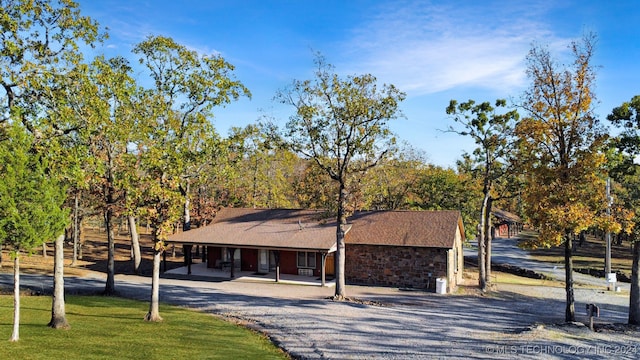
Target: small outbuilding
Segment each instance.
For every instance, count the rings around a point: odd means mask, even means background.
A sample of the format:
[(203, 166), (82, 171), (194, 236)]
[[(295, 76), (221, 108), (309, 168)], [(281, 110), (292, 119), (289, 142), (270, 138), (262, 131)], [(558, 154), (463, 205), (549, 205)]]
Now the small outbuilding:
[(518, 234), (523, 228), (523, 220), (517, 215), (507, 211), (500, 209), (494, 209), (491, 213), (493, 216), (493, 229), (492, 237), (494, 238), (498, 237), (509, 238)]
[[(435, 290), (437, 280), (450, 292), (462, 281), (464, 230), (459, 211), (373, 211), (368, 212), (358, 212), (349, 217), (345, 241), (346, 245), (345, 278), (347, 283)], [(217, 214), (212, 223), (204, 227), (171, 235), (167, 242), (189, 246), (206, 246), (208, 267), (229, 268), (231, 278), (236, 270), (264, 273), (275, 272), (277, 281), (280, 273), (320, 277), (324, 286), (324, 278), (334, 274), (334, 254), (336, 250), (336, 218), (320, 210), (223, 208)]]

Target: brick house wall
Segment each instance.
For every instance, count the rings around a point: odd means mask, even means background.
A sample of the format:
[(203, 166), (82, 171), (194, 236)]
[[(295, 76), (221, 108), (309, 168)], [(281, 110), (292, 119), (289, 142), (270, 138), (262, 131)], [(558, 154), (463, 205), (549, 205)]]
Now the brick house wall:
[(346, 281), (353, 284), (389, 286), (404, 288), (435, 290), (436, 284), (436, 278), (448, 278), (451, 270), (447, 265), (450, 255), (448, 249), (375, 245), (347, 244), (346, 248), (345, 277)]

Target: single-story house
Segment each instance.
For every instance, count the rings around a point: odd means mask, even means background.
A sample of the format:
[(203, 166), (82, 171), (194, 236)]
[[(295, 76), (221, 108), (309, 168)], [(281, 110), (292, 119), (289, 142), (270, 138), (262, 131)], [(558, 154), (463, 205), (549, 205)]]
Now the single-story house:
[[(436, 289), (436, 279), (447, 279), (447, 291), (453, 290), (462, 279), (464, 230), (459, 211), (368, 211), (354, 213), (348, 220), (345, 238), (346, 247), (345, 278), (348, 283), (423, 289)], [(168, 243), (206, 246), (208, 267), (228, 267), (232, 278), (235, 270), (263, 273), (275, 272), (277, 280), (280, 273), (322, 277), (323, 285), (325, 276), (335, 274), (333, 257), (336, 250), (336, 219), (319, 210), (222, 208), (210, 225), (169, 236)]]

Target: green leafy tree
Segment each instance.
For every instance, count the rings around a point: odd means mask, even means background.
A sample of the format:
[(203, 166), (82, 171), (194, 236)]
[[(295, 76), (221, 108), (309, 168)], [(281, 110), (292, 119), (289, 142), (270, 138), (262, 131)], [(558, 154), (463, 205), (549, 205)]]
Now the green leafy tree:
[(229, 139), (233, 142), (233, 147), (242, 161), (233, 161), (235, 177), (227, 179), (229, 184), (235, 188), (235, 197), (238, 206), (245, 206), (257, 208), (288, 208), (295, 207), (295, 194), (293, 190), (293, 183), (295, 179), (295, 168), (301, 161), (293, 152), (282, 145), (282, 139), (278, 136), (276, 127), (271, 124), (258, 123), (249, 125), (243, 128), (232, 128)]
[(19, 341), (20, 301), (20, 258), (23, 253), (29, 254), (47, 241), (51, 241), (63, 232), (68, 220), (68, 214), (62, 207), (66, 194), (66, 190), (55, 175), (49, 172), (48, 161), (38, 150), (33, 137), (17, 122), (2, 125), (0, 130), (8, 139), (0, 142), (0, 204), (0, 241), (10, 249), (14, 264), (14, 325), (10, 341)]
[(160, 256), (164, 250), (164, 241), (170, 232), (179, 210), (178, 203), (183, 202), (182, 211), (186, 225), (190, 220), (189, 208), (190, 190), (189, 183), (203, 159), (201, 155), (209, 153), (202, 149), (204, 139), (215, 137), (215, 132), (210, 122), (215, 107), (224, 105), (244, 95), (250, 96), (249, 90), (232, 77), (233, 66), (219, 55), (202, 56), (169, 38), (161, 36), (151, 36), (136, 46), (133, 51), (140, 56), (140, 63), (147, 67), (154, 85), (146, 91), (143, 102), (146, 109), (139, 114), (141, 121), (145, 121), (141, 132), (146, 138), (139, 147), (143, 175), (136, 198), (146, 204), (147, 212), (153, 228), (154, 250), (154, 259), (150, 308), (145, 320), (154, 321), (161, 320), (158, 309)]
[[(68, 200), (76, 193), (81, 183), (85, 180), (81, 175), (82, 160), (76, 156), (78, 153), (77, 132), (71, 132), (62, 136), (54, 129), (45, 125), (47, 123), (54, 123), (61, 127), (68, 128), (80, 128), (81, 126), (75, 117), (69, 115), (65, 108), (67, 101), (66, 90), (69, 79), (74, 78), (68, 74), (64, 76), (49, 77), (40, 82), (32, 84), (43, 87), (38, 91), (42, 94), (40, 101), (43, 111), (43, 116), (47, 119), (38, 128), (38, 132), (42, 135), (37, 141), (38, 145), (36, 147), (41, 154), (47, 154), (49, 167), (48, 171), (59, 178), (62, 186), (73, 190), (68, 191), (68, 198), (64, 205), (65, 209), (72, 207)], [(70, 327), (66, 317), (64, 295), (64, 242), (65, 238), (64, 234), (55, 238), (54, 273), (51, 320), (48, 325), (53, 328), (59, 328), (66, 329)]]
[(580, 41), (571, 43), (570, 49), (573, 55), (573, 63), (569, 66), (560, 66), (545, 46), (535, 46), (529, 51), (527, 73), (532, 84), (523, 96), (522, 107), (528, 114), (515, 126), (519, 144), (518, 161), (525, 183), (522, 196), (526, 215), (539, 232), (539, 238), (526, 245), (532, 247), (549, 247), (564, 244), (565, 254), (566, 298), (565, 321), (575, 321), (572, 250), (572, 237), (594, 225), (607, 226), (608, 219), (605, 214), (605, 179), (603, 146), (606, 136), (592, 112), (594, 71), (591, 64), (595, 35), (587, 35)]
[(460, 210), (465, 228), (465, 238), (470, 239), (475, 238), (479, 221), (477, 214), (482, 196), (481, 187), (469, 172), (431, 165), (427, 165), (419, 171), (417, 180), (415, 185), (412, 189), (413, 199), (410, 205), (410, 209), (431, 210)]
[(333, 185), (333, 181), (326, 171), (321, 168), (313, 161), (307, 160), (303, 162), (297, 172), (292, 184), (295, 194), (295, 201), (299, 206), (303, 208), (320, 209), (328, 211), (330, 213), (337, 213), (337, 207), (338, 189)]
[(189, 202), (185, 201), (185, 205), (191, 209), (190, 219), (199, 227), (205, 225), (213, 219), (220, 206), (228, 206), (232, 204), (236, 204), (235, 200), (229, 200), (235, 197), (235, 189), (239, 179), (237, 163), (241, 161), (242, 154), (237, 148), (237, 144), (234, 140), (227, 138), (221, 138), (216, 136), (206, 139), (203, 157), (205, 158), (198, 168), (200, 174), (192, 178), (189, 185), (192, 189), (192, 198)]
[[(66, 74), (65, 67), (71, 63), (77, 63), (82, 56), (79, 50), (80, 43), (91, 45), (101, 40), (105, 35), (99, 32), (97, 23), (91, 18), (81, 15), (78, 2), (67, 0), (1, 0), (0, 5), (0, 23), (2, 35), (2, 42), (0, 50), (0, 84), (5, 93), (2, 98), (0, 122), (5, 122), (11, 119), (19, 119), (30, 131), (38, 136), (37, 122), (34, 118), (39, 114), (40, 96), (39, 87), (32, 87), (33, 82), (40, 82), (42, 78)], [(63, 133), (73, 130), (54, 123), (50, 123), (52, 127), (59, 132)]]
[(362, 208), (374, 210), (396, 210), (409, 209), (413, 203), (420, 200), (415, 196), (415, 190), (419, 184), (420, 174), (430, 166), (426, 164), (426, 156), (421, 152), (408, 146), (404, 146), (396, 152), (393, 157), (382, 161), (379, 165), (368, 171), (361, 179), (361, 189), (363, 193), (363, 201)]
[[(77, 2), (69, 0), (2, 0), (0, 4), (0, 23), (2, 39), (0, 46), (0, 111), (0, 125), (14, 121), (20, 121), (35, 137), (37, 143), (48, 142), (52, 136), (67, 135), (77, 130), (77, 124), (49, 116), (42, 116), (52, 110), (50, 101), (57, 103), (50, 96), (59, 80), (81, 61), (82, 55), (79, 49), (81, 44), (92, 45), (107, 36), (100, 32), (97, 23), (90, 18), (82, 15)], [(68, 326), (64, 314), (64, 287), (62, 269), (62, 238), (56, 238), (56, 253), (54, 269), (54, 293), (52, 307), (52, 320), (49, 326), (66, 328)]]
[(115, 294), (115, 256), (114, 219), (125, 212), (124, 197), (129, 178), (135, 175), (135, 158), (128, 150), (129, 144), (135, 144), (140, 133), (136, 128), (137, 124), (134, 100), (137, 88), (131, 74), (131, 68), (125, 59), (119, 57), (108, 59), (98, 55), (86, 69), (78, 69), (78, 78), (72, 80), (67, 89), (67, 96), (70, 116), (76, 117), (82, 124), (78, 135), (80, 144), (86, 151), (85, 156), (86, 166), (93, 170), (88, 182), (90, 191), (96, 200), (97, 208), (103, 215), (107, 236), (107, 278), (104, 294), (109, 295)]
[(398, 105), (406, 96), (392, 85), (388, 85), (378, 88), (375, 77), (368, 74), (360, 76), (349, 76), (343, 79), (333, 72), (333, 68), (319, 55), (316, 59), (315, 80), (294, 81), (291, 88), (279, 92), (275, 97), (283, 103), (294, 106), (296, 111), (287, 124), (289, 141), (297, 152), (312, 160), (336, 182), (338, 189), (337, 214), (337, 248), (335, 260), (336, 286), (334, 299), (339, 300), (346, 298), (345, 281), (345, 244), (347, 191), (350, 178), (375, 166), (388, 154), (394, 143), (393, 139), (387, 123), (400, 115)]
[(624, 200), (625, 208), (634, 212), (630, 220), (632, 227), (631, 236), (633, 256), (628, 320), (629, 324), (640, 325), (640, 204), (640, 166), (636, 160), (640, 154), (640, 95), (636, 95), (629, 101), (613, 109), (606, 118), (616, 126), (622, 128), (620, 135), (614, 139), (613, 143), (618, 160), (611, 172), (612, 177), (623, 186), (625, 191), (620, 197)]
[(448, 131), (472, 138), (477, 146), (473, 153), (475, 161), (481, 172), (482, 192), (483, 198), (479, 216), (478, 255), (479, 281), (479, 287), (483, 291), (490, 287), (491, 277), (491, 210), (493, 202), (499, 199), (495, 194), (495, 183), (508, 175), (508, 157), (511, 149), (514, 123), (520, 118), (516, 110), (505, 112), (497, 112), (501, 108), (506, 107), (506, 100), (498, 99), (493, 107), (489, 102), (477, 103), (472, 100), (462, 103), (452, 100), (446, 110), (456, 124), (460, 124), (461, 129), (450, 125)]

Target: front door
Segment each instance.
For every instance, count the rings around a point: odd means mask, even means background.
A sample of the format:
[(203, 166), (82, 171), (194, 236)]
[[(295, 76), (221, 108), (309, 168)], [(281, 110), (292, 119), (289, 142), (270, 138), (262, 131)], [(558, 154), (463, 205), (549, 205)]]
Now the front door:
[(326, 256), (325, 265), (325, 274), (328, 275), (335, 275), (335, 261), (334, 254), (336, 253), (331, 253)]
[(261, 273), (268, 273), (269, 271), (269, 250), (259, 250), (258, 255), (258, 272)]

